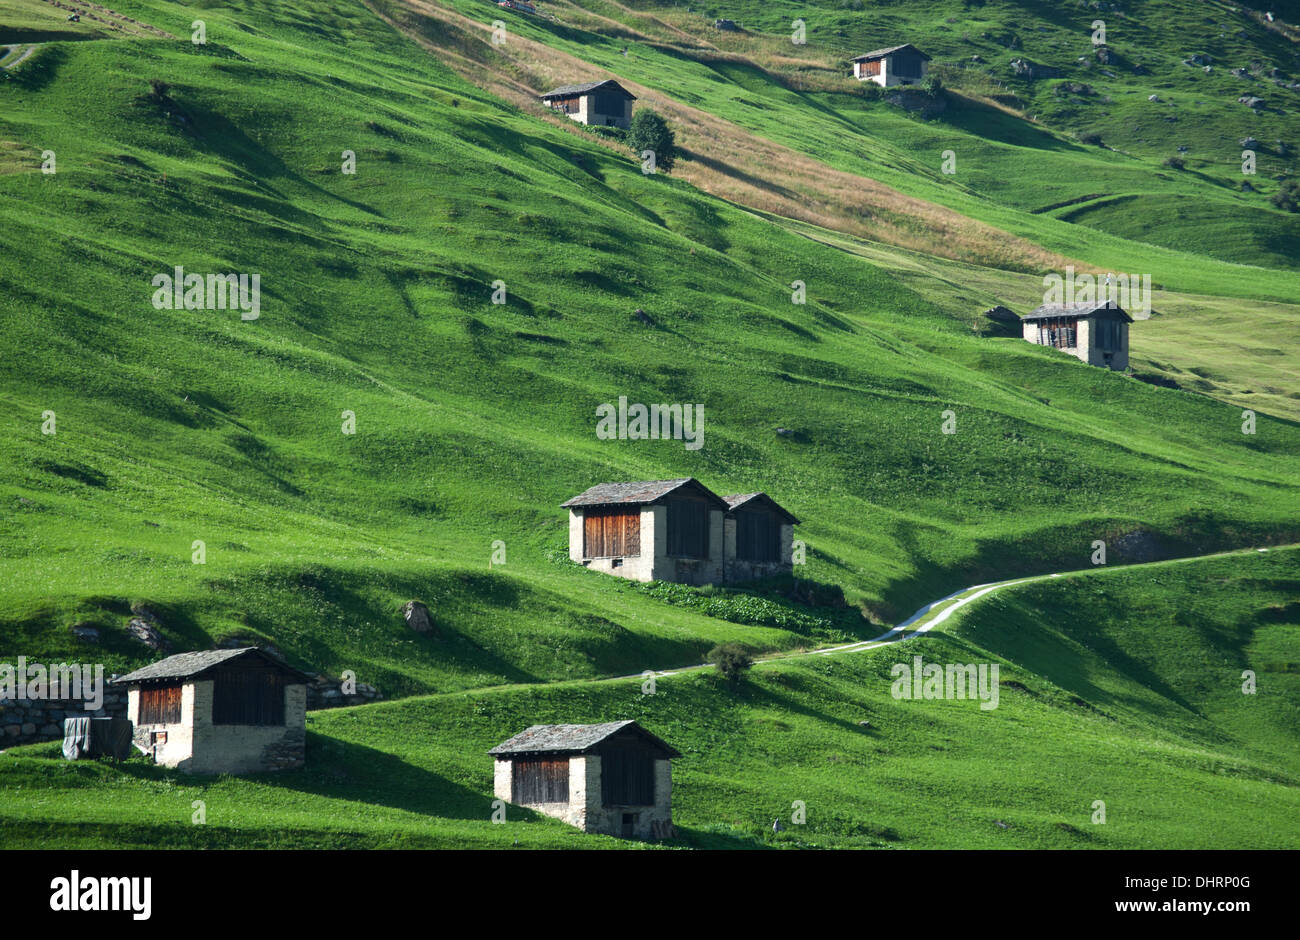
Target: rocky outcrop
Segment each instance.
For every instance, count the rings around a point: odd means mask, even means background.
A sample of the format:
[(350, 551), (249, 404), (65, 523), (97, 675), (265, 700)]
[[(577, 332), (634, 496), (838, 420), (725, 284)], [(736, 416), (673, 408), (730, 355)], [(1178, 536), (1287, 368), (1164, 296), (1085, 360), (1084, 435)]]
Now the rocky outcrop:
[(161, 625), (159, 617), (152, 609), (144, 604), (138, 603), (132, 605), (131, 610), (134, 616), (128, 621), (127, 628), (128, 636), (151, 649), (162, 651), (169, 650), (171, 646), (159, 629)]
[(1016, 58), (1011, 61), (1011, 67), (1016, 76), (1030, 80), (1057, 77), (1060, 73), (1060, 68), (1035, 63), (1025, 58)]

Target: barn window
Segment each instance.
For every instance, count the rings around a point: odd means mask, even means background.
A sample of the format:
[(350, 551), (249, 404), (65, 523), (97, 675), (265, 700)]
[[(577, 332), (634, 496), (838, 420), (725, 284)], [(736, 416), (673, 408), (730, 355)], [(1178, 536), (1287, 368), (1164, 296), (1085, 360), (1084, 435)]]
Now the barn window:
[(611, 508), (587, 510), (584, 514), (584, 557), (590, 558), (613, 557), (634, 557), (640, 555), (640, 509)]
[(689, 558), (707, 558), (709, 554), (709, 506), (701, 501), (676, 499), (667, 503), (668, 543), (667, 548), (669, 556)]
[(736, 551), (738, 559), (747, 561), (764, 562), (780, 561), (780, 520), (770, 512), (741, 511), (736, 514)]
[(569, 761), (565, 759), (515, 758), (512, 763), (512, 802), (522, 805), (544, 803), (569, 803)]
[(175, 724), (181, 721), (182, 688), (180, 684), (170, 685), (141, 687), (139, 693), (138, 724)]
[(285, 725), (285, 681), (282, 674), (273, 669), (231, 669), (218, 672), (215, 677), (213, 696), (213, 724), (226, 725), (280, 726)]
[(601, 752), (602, 803), (606, 806), (646, 806), (654, 804), (654, 754), (640, 747), (610, 746)]

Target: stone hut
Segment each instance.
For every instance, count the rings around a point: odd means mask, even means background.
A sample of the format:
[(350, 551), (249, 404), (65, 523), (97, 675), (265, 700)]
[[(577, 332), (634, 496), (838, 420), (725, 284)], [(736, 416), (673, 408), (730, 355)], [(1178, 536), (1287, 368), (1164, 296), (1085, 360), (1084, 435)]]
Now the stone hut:
[(306, 685), (310, 677), (255, 647), (179, 653), (112, 681), (128, 688), (127, 716), (134, 725), (134, 743), (161, 765), (197, 773), (245, 773), (296, 768), (304, 765)]
[(853, 59), (853, 77), (861, 81), (871, 81), (884, 87), (921, 84), (928, 72), (928, 63), (932, 58), (911, 44), (905, 44), (872, 51)]
[(724, 582), (738, 582), (792, 573), (793, 526), (800, 521), (763, 492), (724, 496), (729, 508), (724, 521)]
[(591, 725), (534, 725), (488, 751), (495, 757), (494, 791), (497, 798), (558, 818), (584, 831), (637, 839), (660, 839), (674, 837), (671, 812), (671, 760), (681, 756), (678, 751), (631, 720)]
[(730, 508), (724, 500), (692, 478), (670, 480), (598, 484), (561, 505), (570, 511), (570, 558), (593, 569), (638, 581), (662, 580), (700, 585), (723, 581), (724, 517)]
[(598, 571), (640, 581), (662, 580), (695, 585), (726, 583), (792, 573), (793, 527), (799, 520), (762, 492), (719, 497), (692, 477), (672, 480), (598, 484), (561, 505), (570, 511), (570, 558)]
[(1058, 348), (1091, 365), (1122, 371), (1127, 369), (1129, 360), (1129, 324), (1134, 321), (1114, 300), (1106, 300), (1098, 302), (1059, 304), (1044, 304), (1022, 318), (1023, 339), (1031, 343)]
[(613, 79), (559, 87), (539, 97), (552, 109), (560, 112), (580, 123), (590, 125), (616, 127), (626, 129), (630, 127), (634, 96), (615, 81)]

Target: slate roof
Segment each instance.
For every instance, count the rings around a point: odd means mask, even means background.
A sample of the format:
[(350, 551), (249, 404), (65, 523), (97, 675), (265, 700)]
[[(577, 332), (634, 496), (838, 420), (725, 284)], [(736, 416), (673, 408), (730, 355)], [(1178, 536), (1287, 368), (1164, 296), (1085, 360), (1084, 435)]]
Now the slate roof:
[(882, 58), (905, 49), (911, 49), (927, 61), (932, 60), (932, 57), (918, 49), (913, 45), (908, 43), (901, 45), (875, 50), (856, 57), (851, 61), (867, 61)]
[(682, 487), (689, 485), (697, 488), (713, 500), (725, 511), (728, 507), (722, 499), (693, 478), (681, 478), (672, 480), (604, 483), (595, 485), (582, 493), (561, 504), (562, 508), (619, 505), (641, 505), (653, 503)]
[(1065, 317), (1087, 317), (1097, 313), (1108, 313), (1127, 322), (1133, 322), (1133, 318), (1114, 301), (1107, 300), (1103, 301), (1066, 304), (1044, 304), (1026, 315), (1021, 319), (1028, 321)]
[(543, 100), (560, 97), (568, 97), (586, 94), (606, 86), (610, 86), (633, 101), (637, 98), (612, 79), (600, 81), (560, 86), (540, 96)]
[(740, 507), (755, 501), (763, 502), (769, 507), (784, 517), (792, 524), (799, 524), (799, 520), (770, 497), (761, 492), (745, 494), (734, 494), (721, 497), (728, 505), (730, 510), (734, 510)]
[(250, 654), (257, 655), (288, 673), (306, 680), (308, 676), (256, 647), (198, 651), (176, 654), (110, 681), (116, 684), (126, 684), (162, 680), (182, 679), (196, 677), (222, 664)]
[(632, 719), (607, 723), (586, 725), (573, 724), (534, 725), (493, 748), (487, 753), (499, 756), (545, 753), (567, 753), (574, 754), (587, 753), (604, 741), (626, 729), (632, 730), (663, 750), (671, 758), (681, 757), (680, 753), (661, 739), (647, 731)]

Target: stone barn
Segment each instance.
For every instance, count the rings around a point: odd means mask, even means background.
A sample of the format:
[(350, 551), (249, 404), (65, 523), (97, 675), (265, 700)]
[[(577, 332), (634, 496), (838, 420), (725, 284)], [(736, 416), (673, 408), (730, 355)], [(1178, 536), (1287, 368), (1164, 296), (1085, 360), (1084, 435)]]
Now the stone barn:
[(793, 526), (799, 521), (763, 492), (720, 497), (692, 478), (673, 480), (598, 484), (561, 505), (570, 510), (570, 559), (596, 570), (638, 581), (662, 580), (695, 585), (726, 583), (792, 573)]
[(630, 127), (634, 96), (615, 81), (611, 80), (562, 86), (540, 96), (547, 106), (566, 115), (576, 121), (589, 125), (616, 127), (626, 129)]
[(1030, 343), (1058, 348), (1091, 365), (1105, 367), (1119, 371), (1127, 370), (1129, 358), (1129, 324), (1134, 321), (1114, 300), (1106, 300), (1093, 303), (1051, 304), (1040, 306), (1022, 319), (1023, 338)]
[(598, 484), (561, 505), (570, 511), (570, 557), (575, 561), (599, 571), (641, 581), (661, 580), (700, 585), (723, 581), (724, 518), (730, 508), (724, 500), (692, 478), (671, 480)]
[(737, 582), (792, 573), (793, 526), (800, 521), (763, 492), (724, 496), (729, 508), (724, 521), (724, 581)]
[(928, 63), (932, 58), (909, 43), (898, 46), (875, 50), (853, 59), (853, 77), (862, 81), (871, 81), (885, 87), (920, 84), (928, 73)]
[(674, 837), (671, 812), (671, 760), (681, 756), (675, 749), (631, 720), (591, 725), (534, 725), (488, 751), (495, 757), (494, 793), (500, 799), (558, 818), (584, 831), (637, 839), (661, 839)]
[(304, 764), (306, 693), (308, 676), (255, 647), (179, 653), (112, 681), (128, 688), (127, 718), (134, 724), (134, 744), (161, 765), (197, 773), (245, 773), (296, 768)]

